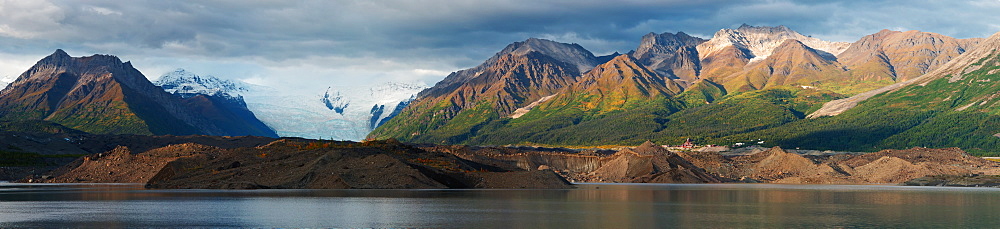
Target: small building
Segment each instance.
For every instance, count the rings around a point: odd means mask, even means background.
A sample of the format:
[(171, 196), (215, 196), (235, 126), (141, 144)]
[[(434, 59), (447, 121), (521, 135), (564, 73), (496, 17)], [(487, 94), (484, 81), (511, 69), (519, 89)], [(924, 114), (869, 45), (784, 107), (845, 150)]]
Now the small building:
[(683, 148), (695, 148), (696, 145), (695, 144), (690, 138), (687, 138), (685, 142), (680, 146)]

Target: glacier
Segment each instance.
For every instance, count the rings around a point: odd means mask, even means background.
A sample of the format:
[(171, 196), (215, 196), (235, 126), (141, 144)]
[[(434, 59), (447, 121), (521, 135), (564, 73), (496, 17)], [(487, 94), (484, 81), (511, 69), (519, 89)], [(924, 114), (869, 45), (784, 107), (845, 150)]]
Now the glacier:
[(200, 76), (182, 69), (178, 69), (162, 76), (154, 83), (168, 92), (181, 95), (190, 94), (205, 94), (210, 95), (227, 94), (231, 96), (243, 98), (248, 108), (259, 119), (274, 130), (281, 137), (300, 137), (304, 138), (359, 141), (364, 139), (372, 130), (393, 117), (414, 99), (417, 93), (429, 87), (423, 82), (381, 82), (362, 87), (343, 87), (330, 83), (326, 90), (314, 91), (288, 91), (266, 86), (247, 83), (239, 81), (222, 79), (212, 76)]

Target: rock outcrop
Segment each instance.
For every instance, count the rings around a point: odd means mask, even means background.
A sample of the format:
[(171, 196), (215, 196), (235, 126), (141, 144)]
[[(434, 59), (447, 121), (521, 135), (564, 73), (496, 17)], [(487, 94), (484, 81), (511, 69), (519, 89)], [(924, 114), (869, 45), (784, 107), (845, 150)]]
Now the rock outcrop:
[(635, 51), (629, 54), (638, 60), (638, 62), (661, 75), (684, 82), (685, 86), (694, 82), (700, 73), (701, 66), (698, 54), (697, 46), (706, 41), (700, 38), (690, 36), (682, 32), (675, 33), (677, 34), (667, 33), (660, 34), (650, 33), (643, 36), (639, 46)]

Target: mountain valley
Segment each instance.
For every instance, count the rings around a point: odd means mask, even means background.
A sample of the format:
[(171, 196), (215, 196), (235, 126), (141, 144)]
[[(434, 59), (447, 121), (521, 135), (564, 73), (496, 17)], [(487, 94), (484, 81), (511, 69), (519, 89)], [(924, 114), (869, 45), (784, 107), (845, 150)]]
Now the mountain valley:
[[(11, 160), (0, 174), (9, 178), (29, 174), (32, 182), (137, 182), (155, 188), (567, 188), (568, 182), (709, 183), (746, 182), (827, 184), (832, 183), (900, 183), (926, 176), (946, 177), (973, 174), (1000, 175), (997, 164), (970, 156), (1000, 155), (1000, 128), (990, 124), (1000, 122), (1000, 86), (1000, 33), (987, 38), (957, 39), (929, 32), (883, 30), (852, 43), (823, 41), (783, 27), (745, 26), (721, 30), (708, 40), (681, 32), (644, 35), (634, 51), (597, 56), (580, 45), (535, 38), (512, 43), (478, 66), (454, 72), (433, 86), (403, 82), (371, 82), (371, 87), (349, 87), (330, 83), (325, 90), (292, 92), (176, 69), (151, 82), (130, 64), (110, 55), (72, 57), (60, 50), (45, 58), (0, 91), (0, 129), (5, 140), (0, 152)], [(736, 147), (720, 153), (664, 147), (687, 142)], [(796, 153), (799, 148), (873, 153), (810, 155)], [(282, 170), (297, 166), (288, 174), (251, 175), (254, 169)]]

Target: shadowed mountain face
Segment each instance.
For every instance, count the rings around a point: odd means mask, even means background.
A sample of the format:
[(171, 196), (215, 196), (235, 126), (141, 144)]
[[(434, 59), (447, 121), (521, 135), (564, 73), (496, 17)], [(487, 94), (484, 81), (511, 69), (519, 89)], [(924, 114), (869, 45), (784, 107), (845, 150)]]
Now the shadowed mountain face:
[(674, 34), (668, 33), (659, 34), (651, 33), (644, 36), (638, 48), (630, 55), (636, 58), (638, 62), (661, 75), (674, 79), (679, 79), (687, 85), (694, 82), (698, 77), (700, 73), (701, 67), (696, 46), (706, 41), (700, 38), (690, 36), (682, 32)]
[(273, 131), (261, 125), (246, 125), (233, 123), (259, 123), (258, 120), (224, 111), (229, 109), (220, 106), (219, 101), (212, 102), (206, 99), (183, 100), (179, 97), (165, 92), (151, 83), (128, 62), (122, 62), (116, 57), (108, 55), (97, 55), (85, 57), (71, 57), (61, 49), (41, 60), (0, 93), (0, 120), (45, 120), (92, 133), (129, 134), (170, 134), (247, 135), (276, 136)]

